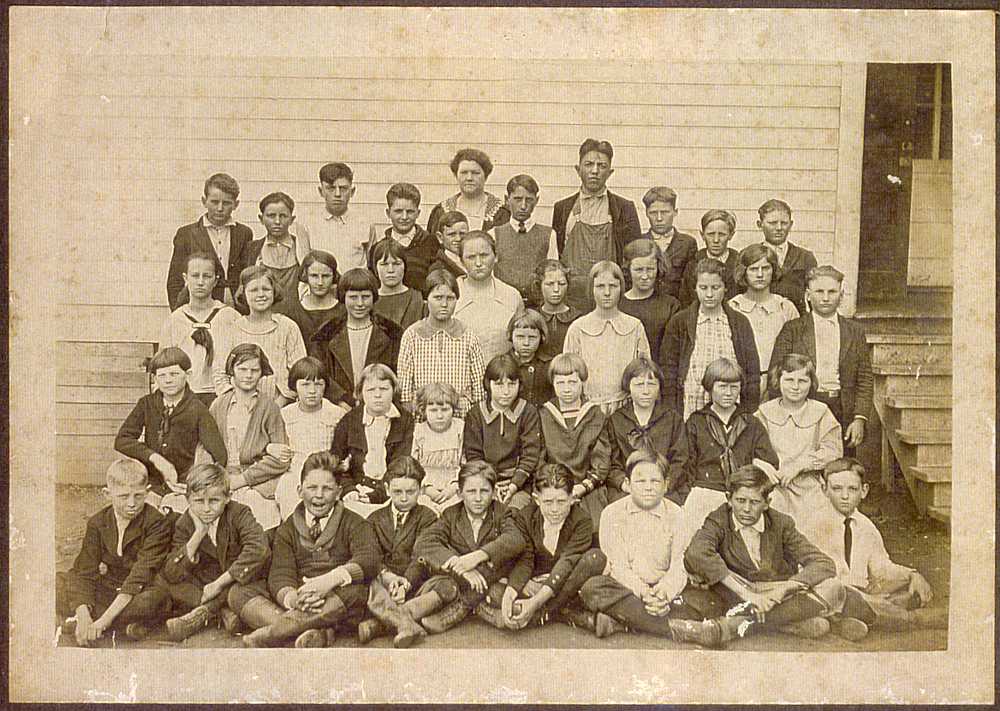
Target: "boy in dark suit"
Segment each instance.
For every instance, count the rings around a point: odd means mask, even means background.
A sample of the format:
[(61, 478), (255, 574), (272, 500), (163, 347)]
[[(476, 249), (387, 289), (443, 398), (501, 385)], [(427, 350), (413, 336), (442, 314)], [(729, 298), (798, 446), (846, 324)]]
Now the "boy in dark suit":
[(235, 296), (239, 287), (239, 276), (243, 268), (249, 265), (246, 249), (254, 237), (250, 227), (234, 222), (232, 214), (239, 204), (240, 185), (230, 176), (222, 173), (211, 175), (205, 182), (202, 203), (207, 211), (197, 222), (178, 228), (173, 241), (173, 250), (166, 285), (169, 306), (172, 311), (188, 301), (188, 297), (183, 278), (188, 256), (194, 252), (205, 252), (216, 256), (219, 280), (211, 296), (244, 313), (248, 313), (248, 308), (235, 302)]
[(81, 550), (71, 570), (57, 576), (56, 606), (65, 631), (74, 634), (78, 645), (88, 646), (100, 639), (109, 628), (124, 629), (126, 637), (142, 640), (148, 633), (149, 627), (161, 620), (169, 604), (169, 596), (165, 590), (152, 584), (155, 576), (169, 550), (170, 527), (163, 515), (145, 501), (148, 491), (148, 474), (142, 463), (121, 457), (108, 467), (105, 492), (111, 503), (88, 520)]
[(641, 236), (653, 240), (659, 250), (658, 256), (661, 266), (661, 272), (657, 285), (657, 291), (660, 295), (665, 293), (675, 298), (680, 299), (681, 284), (686, 268), (695, 258), (695, 254), (698, 250), (697, 243), (693, 236), (679, 232), (673, 224), (677, 214), (676, 204), (677, 196), (675, 191), (667, 186), (651, 187), (642, 198), (650, 226), (650, 231)]
[(303, 465), (299, 490), (302, 502), (277, 529), (274, 540), (272, 560), (268, 581), (270, 596), (285, 610), (277, 619), (242, 638), (246, 647), (276, 647), (294, 638), (296, 647), (324, 647), (332, 641), (334, 627), (350, 616), (361, 616), (368, 594), (368, 584), (381, 568), (381, 557), (371, 524), (340, 503), (341, 475), (338, 459), (328, 452), (318, 452), (309, 456)]
[(807, 296), (812, 312), (784, 324), (775, 342), (771, 362), (778, 363), (789, 353), (797, 353), (808, 356), (815, 363), (819, 388), (812, 397), (828, 405), (844, 430), (845, 450), (849, 454), (864, 441), (866, 422), (871, 414), (873, 401), (873, 379), (870, 350), (861, 323), (837, 314), (843, 293), (843, 274), (831, 266), (825, 265), (812, 268), (807, 277)]
[(417, 503), (425, 473), (419, 462), (408, 454), (396, 458), (389, 463), (385, 476), (390, 504), (374, 511), (368, 518), (374, 529), (376, 538), (382, 553), (383, 568), (370, 587), (368, 607), (374, 618), (363, 621), (358, 628), (359, 640), (364, 643), (395, 630), (394, 646), (398, 648), (409, 646), (426, 632), (416, 621), (434, 611), (438, 605), (425, 598), (419, 603), (414, 599), (404, 603), (408, 594), (417, 590), (426, 577), (426, 571), (413, 554), (414, 545), (418, 536), (437, 521), (437, 516), (431, 509)]
[(771, 292), (786, 297), (794, 303), (800, 314), (805, 314), (805, 295), (806, 277), (811, 269), (817, 266), (817, 260), (811, 251), (788, 242), (788, 236), (793, 225), (791, 207), (781, 200), (771, 199), (758, 208), (759, 219), (756, 224), (763, 234), (766, 243), (777, 255), (780, 268), (780, 276), (771, 283)]
[(270, 552), (262, 529), (247, 506), (230, 500), (230, 488), (225, 468), (217, 464), (206, 463), (194, 466), (188, 477), (186, 495), (189, 509), (177, 519), (174, 526), (172, 552), (167, 558), (160, 576), (174, 603), (175, 610), (187, 610), (186, 614), (169, 618), (166, 623), (170, 639), (179, 643), (207, 625), (218, 615), (230, 631), (236, 629), (238, 617), (226, 604), (228, 590), (234, 582), (246, 584), (260, 577), (270, 557)]
[(607, 191), (606, 183), (614, 171), (612, 167), (613, 148), (609, 142), (588, 138), (580, 146), (578, 163), (575, 169), (581, 181), (581, 188), (579, 192), (555, 203), (553, 211), (553, 227), (561, 261), (576, 271), (577, 275), (570, 280), (568, 303), (580, 311), (589, 312), (593, 307), (588, 275), (591, 267), (599, 261), (609, 260), (622, 265), (624, 245), (641, 236), (641, 229), (635, 205), (631, 201)]
[(387, 206), (386, 214), (392, 225), (379, 235), (373, 224), (369, 238), (369, 251), (367, 263), (368, 269), (374, 274), (378, 273), (372, 258), (372, 248), (380, 239), (394, 239), (403, 247), (405, 267), (403, 283), (410, 288), (421, 292), (431, 264), (435, 259), (441, 246), (436, 237), (418, 225), (416, 221), (420, 213), (421, 195), (417, 187), (409, 183), (397, 183), (390, 187), (386, 195)]
[(768, 631), (780, 631), (811, 638), (823, 636), (831, 629), (827, 618), (843, 608), (846, 592), (837, 578), (834, 562), (812, 544), (797, 530), (790, 516), (768, 509), (768, 497), (774, 485), (762, 469), (754, 465), (745, 465), (734, 471), (729, 480), (727, 502), (707, 516), (701, 528), (694, 535), (684, 555), (685, 566), (692, 577), (707, 584), (707, 589), (687, 584), (680, 598), (685, 608), (697, 611), (703, 618), (738, 618), (738, 636), (759, 628)]

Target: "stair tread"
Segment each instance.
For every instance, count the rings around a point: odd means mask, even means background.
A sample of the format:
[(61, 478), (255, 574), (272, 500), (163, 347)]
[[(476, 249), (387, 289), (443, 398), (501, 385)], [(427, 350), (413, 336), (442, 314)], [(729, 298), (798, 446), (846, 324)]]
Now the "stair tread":
[(912, 345), (950, 345), (952, 340), (950, 335), (938, 334), (880, 334), (874, 333), (872, 334), (867, 334), (866, 339), (869, 344), (889, 344)]
[(918, 430), (896, 430), (896, 433), (900, 440), (909, 444), (951, 444), (952, 440), (952, 434), (950, 430), (934, 429), (924, 429)]
[(951, 466), (922, 465), (920, 466), (914, 466), (910, 468), (915, 477), (920, 480), (931, 484), (942, 483), (951, 483)]
[(911, 375), (915, 377), (919, 374), (921, 376), (943, 376), (952, 374), (951, 366), (931, 365), (895, 364), (873, 364), (872, 368), (872, 372), (877, 375)]
[(888, 394), (883, 398), (888, 406), (898, 409), (952, 409), (952, 400), (950, 397), (936, 396)]
[(942, 505), (932, 505), (927, 507), (927, 515), (936, 520), (946, 523), (950, 523), (950, 513), (951, 507)]

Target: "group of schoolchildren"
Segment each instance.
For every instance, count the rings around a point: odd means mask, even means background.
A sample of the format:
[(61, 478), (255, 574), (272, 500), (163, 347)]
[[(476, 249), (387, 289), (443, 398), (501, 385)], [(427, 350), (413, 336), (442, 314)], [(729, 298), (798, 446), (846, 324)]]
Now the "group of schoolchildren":
[(918, 571), (891, 562), (878, 529), (857, 507), (868, 491), (865, 469), (850, 454), (863, 440), (873, 397), (870, 357), (861, 326), (838, 314), (844, 275), (787, 240), (793, 222), (789, 205), (771, 199), (758, 210), (764, 242), (731, 250), (737, 219), (726, 210), (709, 210), (702, 219), (703, 249), (673, 226), (678, 196), (668, 187), (652, 187), (643, 199), (651, 231), (641, 235), (635, 206), (606, 188), (614, 152), (606, 141), (586, 140), (579, 151), (580, 192), (555, 204), (551, 228), (533, 221), (539, 185), (527, 174), (511, 178), (504, 201), (482, 190), (493, 165), (482, 151), (464, 148), (450, 165), (462, 191), (434, 208), (426, 231), (417, 225), (421, 193), (412, 184), (394, 184), (387, 194), (388, 230), (360, 226), (349, 211), (354, 173), (340, 162), (319, 171), (323, 210), (293, 231), (295, 201), (277, 192), (259, 202), (264, 238), (232, 220), (240, 189), (232, 177), (216, 173), (205, 182), (203, 218), (177, 231), (167, 284), (170, 313), (148, 368), (154, 384), (120, 427), (105, 489), (111, 504), (90, 519), (75, 566), (58, 577), (57, 610), (63, 631), (88, 646), (111, 630), (142, 640), (163, 623), (168, 637), (178, 643), (213, 623), (241, 636), (247, 647), (324, 647), (346, 632), (365, 642), (389, 634), (398, 648), (452, 628), (471, 615), (505, 631), (561, 622), (604, 636), (629, 629), (713, 648), (757, 631), (863, 639), (871, 629), (947, 626), (947, 612), (927, 607), (933, 591)]

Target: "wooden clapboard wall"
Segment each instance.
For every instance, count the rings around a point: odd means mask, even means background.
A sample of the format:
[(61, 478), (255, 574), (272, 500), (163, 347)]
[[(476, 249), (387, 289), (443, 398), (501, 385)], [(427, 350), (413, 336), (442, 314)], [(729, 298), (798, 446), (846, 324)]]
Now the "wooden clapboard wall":
[(199, 217), (203, 178), (218, 170), (232, 174), (242, 184), (241, 204), (235, 217), (261, 233), (255, 202), (268, 191), (285, 190), (304, 208), (318, 207), (317, 171), (327, 161), (344, 160), (355, 169), (357, 190), (352, 210), (366, 221), (384, 222), (384, 193), (392, 182), (415, 182), (424, 194), (423, 222), (433, 205), (457, 189), (447, 165), (455, 150), (468, 144), (489, 152), (496, 166), (486, 189), (502, 195), (505, 181), (514, 173), (529, 172), (542, 186), (539, 221), (549, 221), (552, 204), (578, 187), (573, 169), (580, 141), (589, 136), (611, 140), (617, 151), (610, 187), (638, 204), (646, 188), (657, 183), (672, 186), (680, 193), (678, 227), (693, 233), (704, 210), (719, 207), (735, 211), (739, 222), (735, 248), (760, 238), (754, 225), (757, 206), (772, 196), (786, 200), (795, 208), (793, 240), (815, 251), (820, 262), (832, 260), (837, 208), (842, 72), (839, 64), (651, 63), (624, 61), (532, 61), (348, 58), (221, 58), (178, 56), (88, 56), (68, 61), (53, 118), (63, 157), (45, 165), (51, 179), (71, 188), (65, 208), (75, 227), (63, 292), (69, 339), (154, 341), (166, 311), (164, 284), (174, 230)]
[(927, 287), (949, 287), (953, 286), (952, 265), (953, 237), (952, 206), (952, 160), (918, 160), (913, 160), (907, 279), (908, 286)]

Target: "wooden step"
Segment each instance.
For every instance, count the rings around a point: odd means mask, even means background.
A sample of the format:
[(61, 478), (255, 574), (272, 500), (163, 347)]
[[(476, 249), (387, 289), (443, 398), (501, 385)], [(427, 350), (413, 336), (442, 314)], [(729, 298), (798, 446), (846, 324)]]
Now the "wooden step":
[(885, 405), (899, 412), (898, 420), (894, 424), (900, 429), (909, 431), (929, 429), (950, 430), (952, 426), (952, 409), (951, 398), (936, 396), (920, 396), (891, 394), (884, 397)]
[(946, 524), (950, 524), (950, 505), (942, 506), (933, 505), (928, 507), (927, 514), (930, 518), (934, 519)]
[(937, 364), (873, 364), (872, 369), (873, 374), (881, 376), (899, 375), (912, 377), (937, 376), (950, 376), (952, 372), (950, 365), (946, 366)]
[(897, 435), (901, 441), (908, 444), (917, 445), (927, 444), (932, 445), (945, 444), (950, 445), (952, 441), (952, 434), (950, 430), (933, 429), (911, 430), (907, 430), (897, 429)]
[(910, 467), (910, 470), (916, 479), (930, 484), (951, 483), (951, 466), (945, 466), (918, 466)]
[(950, 345), (952, 341), (950, 334), (895, 334), (874, 333), (866, 335), (866, 339), (869, 344), (905, 344), (910, 345), (929, 344), (938, 345), (945, 344)]
[(920, 365), (950, 367), (952, 360), (952, 348), (950, 343), (936, 344), (921, 343), (917, 344), (877, 343), (872, 345), (872, 359), (873, 365)]
[(895, 435), (903, 450), (895, 452), (902, 466), (920, 467), (931, 466), (950, 466), (952, 457), (951, 431), (935, 430), (896, 430)]
[(875, 377), (877, 390), (881, 386), (886, 395), (902, 395), (951, 397), (952, 389), (952, 382), (951, 375), (932, 375), (922, 372), (919, 378), (909, 374), (876, 374)]

